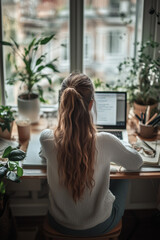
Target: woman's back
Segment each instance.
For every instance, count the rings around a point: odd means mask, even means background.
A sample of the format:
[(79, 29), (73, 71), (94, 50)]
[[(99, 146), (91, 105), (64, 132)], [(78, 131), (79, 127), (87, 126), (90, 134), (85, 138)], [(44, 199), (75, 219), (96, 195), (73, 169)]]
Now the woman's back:
[(66, 227), (73, 229), (85, 229), (93, 227), (98, 224), (102, 222), (110, 216), (112, 208), (113, 203), (115, 198), (109, 189), (110, 175), (110, 162), (114, 162), (127, 168), (131, 170), (137, 169), (141, 164), (141, 159), (137, 153), (128, 145), (124, 146), (118, 139), (110, 134), (104, 133), (96, 133), (96, 144), (97, 154), (95, 159), (94, 168), (94, 174), (93, 176), (95, 184), (91, 192), (89, 188), (86, 188), (81, 199), (76, 202), (73, 200), (72, 196), (65, 186), (61, 184), (59, 180), (57, 158), (56, 159), (57, 152), (55, 143), (54, 134), (51, 130), (44, 130), (41, 135), (41, 139), (42, 149), (45, 149), (45, 155), (47, 159), (47, 176), (49, 187), (50, 193), (49, 197), (50, 201), (50, 212), (54, 217), (56, 221)]
[[(127, 183), (118, 181), (113, 189), (116, 199), (109, 189), (111, 188), (110, 175), (110, 163), (114, 162), (128, 169), (133, 170), (138, 168), (142, 165), (142, 160), (138, 153), (129, 146), (122, 143), (118, 138), (106, 133), (96, 133), (96, 129), (93, 123), (91, 112), (92, 105), (94, 101), (94, 90), (92, 82), (85, 74), (72, 74), (62, 82), (60, 93), (60, 98), (58, 124), (54, 131), (46, 130), (42, 133), (40, 139), (42, 147), (42, 155), (47, 159), (47, 177), (49, 188), (49, 215), (53, 226), (63, 233), (74, 234), (92, 235), (102, 233), (107, 231), (114, 226), (122, 215), (124, 210), (124, 200), (127, 190)], [(81, 232), (72, 232), (79, 229)]]

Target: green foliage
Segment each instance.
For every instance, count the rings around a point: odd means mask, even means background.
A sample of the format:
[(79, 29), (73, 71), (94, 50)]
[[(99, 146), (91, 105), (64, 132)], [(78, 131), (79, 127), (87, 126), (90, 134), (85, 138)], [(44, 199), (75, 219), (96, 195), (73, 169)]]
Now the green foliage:
[(10, 123), (14, 121), (14, 116), (13, 118), (14, 111), (10, 108), (12, 107), (0, 105), (0, 127), (2, 130), (3, 132), (6, 128), (9, 132), (11, 131), (10, 127)]
[[(32, 92), (35, 91), (39, 94), (39, 98), (41, 102), (46, 102), (46, 101), (43, 97), (43, 89), (38, 83), (45, 79), (48, 81), (49, 85), (49, 91), (52, 87), (52, 75), (47, 73), (46, 75), (44, 71), (44, 70), (48, 68), (52, 70), (52, 73), (59, 72), (55, 64), (56, 60), (57, 62), (57, 57), (52, 60), (46, 63), (46, 59), (47, 53), (44, 53), (40, 55), (41, 49), (42, 46), (47, 44), (52, 40), (54, 39), (55, 35), (53, 34), (47, 37), (35, 37), (29, 42), (28, 46), (21, 46), (13, 39), (11, 39), (11, 42), (1, 41), (0, 42), (3, 45), (11, 48), (13, 54), (9, 53), (8, 56), (8, 61), (10, 61), (13, 63), (15, 70), (11, 77), (7, 80), (7, 84), (12, 85), (19, 81), (25, 85), (27, 89), (28, 98), (30, 98)], [(18, 60), (18, 57), (21, 61), (21, 64)]]
[(21, 150), (16, 148), (12, 148), (11, 146), (8, 146), (4, 151), (1, 159), (7, 161), (1, 161), (0, 164), (0, 194), (1, 196), (5, 194), (5, 188), (4, 181), (3, 179), (5, 178), (11, 181), (18, 182), (16, 183), (20, 182), (20, 177), (23, 176), (23, 170), (21, 166), (20, 168), (19, 161), (22, 161), (25, 157), (25, 152)]
[[(157, 52), (159, 55), (156, 59), (152, 58), (150, 52), (156, 49), (160, 46), (160, 44), (151, 40), (148, 40), (140, 45), (140, 51), (139, 49), (137, 58), (126, 58), (123, 62), (119, 64), (118, 68), (119, 72), (122, 76), (122, 78), (125, 77), (117, 82), (117, 86), (119, 89), (123, 85), (128, 94), (130, 103), (136, 102), (143, 105), (153, 104), (154, 103), (158, 100), (159, 96), (160, 83), (160, 53), (157, 49)], [(139, 45), (138, 41), (136, 44)]]
[[(5, 187), (4, 182), (0, 180), (0, 195), (3, 195), (5, 194)], [(1, 199), (1, 196), (0, 197)]]
[(95, 87), (95, 89), (100, 88), (104, 88), (105, 86), (104, 87), (104, 82), (100, 79), (99, 78), (95, 78), (93, 81), (93, 83)]

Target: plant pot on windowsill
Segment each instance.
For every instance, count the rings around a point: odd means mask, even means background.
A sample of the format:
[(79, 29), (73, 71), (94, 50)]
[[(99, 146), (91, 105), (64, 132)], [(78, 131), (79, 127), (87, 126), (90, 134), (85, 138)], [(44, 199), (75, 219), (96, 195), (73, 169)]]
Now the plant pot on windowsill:
[[(13, 127), (13, 123), (14, 122), (10, 123), (10, 131), (7, 129), (6, 129), (3, 131), (0, 127), (0, 137), (3, 138), (7, 139), (11, 139), (12, 131)], [(1, 118), (0, 120), (1, 122)]]
[[(30, 119), (31, 123), (37, 123), (39, 119), (40, 105), (39, 101), (44, 103), (48, 102), (43, 98), (43, 87), (42, 83), (47, 80), (47, 86), (49, 92), (53, 91), (53, 80), (54, 74), (59, 72), (55, 64), (58, 60), (57, 58), (53, 58), (48, 63), (47, 59), (47, 55), (48, 51), (42, 51), (47, 44), (55, 40), (55, 34), (51, 34), (50, 36), (40, 36), (32, 38), (27, 45), (20, 46), (14, 39), (11, 39), (11, 42), (1, 41), (0, 40), (0, 44), (10, 48), (11, 50), (8, 55), (8, 60), (12, 63), (14, 62), (15, 71), (11, 75), (7, 80), (7, 84), (14, 86), (18, 81), (20, 84), (20, 89), (22, 94), (19, 94), (18, 99), (18, 106), (20, 114), (25, 116)], [(33, 93), (33, 91), (36, 91), (37, 94)], [(27, 94), (23, 92), (27, 91)]]
[(20, 114), (30, 119), (31, 123), (37, 123), (39, 120), (40, 107), (40, 103), (38, 94), (32, 93), (31, 94), (23, 93), (18, 96), (18, 110)]
[(0, 137), (3, 138), (10, 139), (11, 137), (12, 130), (13, 126), (14, 116), (13, 118), (14, 111), (10, 108), (12, 107), (6, 106), (1, 105), (0, 108)]
[(156, 102), (154, 102), (151, 104), (149, 104), (143, 105), (136, 102), (133, 103), (134, 113), (138, 115), (139, 116), (141, 116), (142, 111), (144, 113), (145, 113), (148, 106), (150, 106), (150, 112), (151, 112), (158, 107), (158, 102), (154, 101)]

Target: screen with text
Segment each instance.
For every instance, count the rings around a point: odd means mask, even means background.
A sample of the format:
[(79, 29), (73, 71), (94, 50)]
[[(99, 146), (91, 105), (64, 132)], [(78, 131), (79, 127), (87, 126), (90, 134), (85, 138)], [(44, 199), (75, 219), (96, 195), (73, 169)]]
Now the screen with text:
[(95, 98), (96, 106), (93, 107), (94, 111), (93, 116), (94, 122), (96, 125), (109, 126), (125, 126), (126, 122), (125, 114), (126, 110), (126, 98), (125, 93), (117, 93), (107, 92), (109, 93), (103, 92), (95, 92)]

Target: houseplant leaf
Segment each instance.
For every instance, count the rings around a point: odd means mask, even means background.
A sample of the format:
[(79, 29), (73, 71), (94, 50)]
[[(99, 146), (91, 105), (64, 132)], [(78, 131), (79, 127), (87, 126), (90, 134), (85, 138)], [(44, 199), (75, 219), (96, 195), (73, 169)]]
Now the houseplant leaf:
[(17, 173), (18, 177), (24, 176), (23, 175), (23, 169), (21, 167), (17, 166)]
[(48, 37), (43, 38), (40, 42), (41, 45), (44, 45), (48, 43), (55, 35), (54, 33), (53, 35), (52, 35)]
[(5, 41), (0, 41), (0, 44), (8, 46), (12, 46), (10, 47), (14, 46), (9, 42)]
[(12, 180), (10, 181), (18, 182), (16, 183), (20, 182), (20, 179), (16, 173), (12, 171), (8, 171), (6, 175), (7, 179)]
[(7, 172), (7, 168), (5, 166), (1, 166), (0, 169), (0, 179), (5, 176)]
[(10, 161), (21, 161), (25, 158), (26, 154), (25, 152), (19, 149), (14, 149), (16, 150), (12, 150), (9, 155), (8, 158)]
[(2, 158), (8, 158), (9, 155), (12, 150), (12, 147), (10, 146), (6, 148), (2, 156)]

